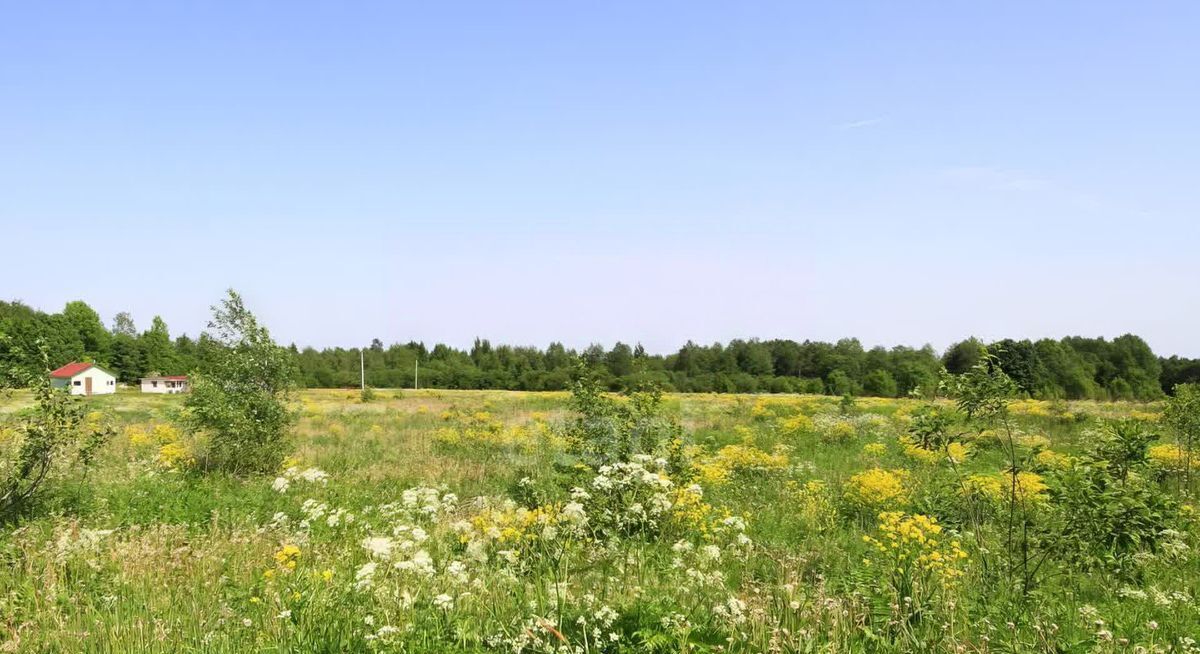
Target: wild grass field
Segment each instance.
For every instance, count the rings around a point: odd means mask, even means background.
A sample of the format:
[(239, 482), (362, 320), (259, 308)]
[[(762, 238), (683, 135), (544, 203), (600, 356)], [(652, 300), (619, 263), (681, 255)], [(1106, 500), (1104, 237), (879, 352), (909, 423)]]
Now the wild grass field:
[[(666, 395), (655, 415), (676, 431), (661, 452), (588, 467), (570, 453), (569, 427), (576, 418), (567, 393), (381, 390), (366, 404), (355, 391), (300, 392), (289, 460), (275, 476), (243, 478), (186, 472), (190, 449), (172, 419), (180, 397), (126, 393), (88, 399), (91, 420), (112, 422), (118, 430), (88, 473), (58, 478), (22, 518), (0, 528), (0, 652), (1119, 652), (1200, 651), (1198, 524), (1185, 487), (1180, 450), (1166, 440), (1134, 439), (1159, 430), (1159, 404), (1012, 401), (1003, 422), (981, 428), (950, 401), (857, 399), (816, 396)], [(920, 440), (934, 414), (957, 436), (934, 447)], [(30, 400), (19, 393), (0, 401), (0, 416), (15, 412)]]

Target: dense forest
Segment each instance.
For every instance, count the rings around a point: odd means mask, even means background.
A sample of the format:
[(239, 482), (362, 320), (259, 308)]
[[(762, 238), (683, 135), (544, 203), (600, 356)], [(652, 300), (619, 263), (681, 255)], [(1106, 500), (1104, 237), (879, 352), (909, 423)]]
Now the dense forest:
[[(1156, 399), (1179, 383), (1200, 381), (1200, 359), (1157, 356), (1141, 337), (1129, 334), (1112, 339), (1077, 337), (1033, 341), (1008, 339), (986, 344), (970, 337), (940, 353), (929, 347), (864, 348), (857, 339), (847, 338), (834, 343), (786, 340), (734, 340), (726, 344), (699, 345), (689, 342), (670, 355), (648, 354), (641, 346), (617, 343), (609, 349), (596, 344), (577, 352), (554, 342), (544, 349), (494, 344), (478, 339), (469, 350), (412, 342), (387, 346), (377, 338), (362, 352), (369, 386), (412, 388), (418, 374), (420, 387), (469, 389), (557, 390), (567, 387), (579, 358), (588, 363), (613, 390), (653, 382), (669, 390), (689, 392), (794, 392), (893, 397), (932, 390), (941, 367), (958, 374), (974, 364), (986, 347), (1028, 396), (1040, 398), (1087, 399)], [(0, 371), (39, 371), (37, 340), (46, 346), (52, 367), (76, 360), (94, 361), (127, 383), (149, 373), (184, 374), (195, 367), (203, 349), (196, 340), (184, 335), (172, 339), (165, 321), (155, 316), (149, 329), (139, 332), (128, 313), (119, 313), (107, 328), (96, 311), (82, 301), (69, 302), (60, 313), (44, 313), (18, 302), (0, 302)], [(359, 349), (300, 349), (292, 345), (302, 385), (309, 387), (354, 387), (359, 384)]]

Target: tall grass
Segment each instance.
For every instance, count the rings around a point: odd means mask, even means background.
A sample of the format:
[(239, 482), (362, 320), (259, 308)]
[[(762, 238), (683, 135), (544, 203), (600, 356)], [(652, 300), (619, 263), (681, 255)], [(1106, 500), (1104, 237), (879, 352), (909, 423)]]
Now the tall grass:
[[(683, 424), (688, 471), (670, 473), (653, 457), (615, 468), (586, 468), (570, 457), (558, 428), (569, 416), (566, 393), (378, 390), (369, 403), (350, 391), (303, 391), (289, 459), (275, 475), (245, 479), (190, 473), (183, 462), (163, 456), (163, 446), (187, 440), (159, 429), (178, 407), (179, 397), (120, 394), (90, 400), (120, 426), (87, 480), (61, 479), (27, 517), (0, 530), (0, 651), (47, 652), (639, 651), (805, 652), (1198, 651), (1191, 638), (1200, 632), (1200, 561), (1195, 510), (1185, 502), (1169, 520), (1170, 532), (1136, 555), (1137, 570), (1121, 578), (1056, 556), (1043, 566), (1029, 602), (1024, 584), (1008, 585), (1004, 573), (987, 565), (1007, 543), (1001, 504), (988, 502), (989, 478), (1003, 480), (1015, 447), (1028, 449), (1029, 470), (1048, 486), (1030, 512), (1050, 514), (1057, 499), (1056, 472), (1037, 463), (1080, 456), (1103, 419), (1133, 416), (1154, 427), (1157, 405), (1019, 402), (1010, 407), (1011, 436), (983, 433), (967, 442), (963, 461), (917, 452), (904, 437), (917, 401), (861, 399), (847, 412), (838, 398), (808, 396), (668, 395), (665, 405)], [(1177, 471), (1147, 468), (1148, 481), (1182, 492)], [(883, 495), (875, 469), (895, 474), (903, 492)], [(28, 399), (15, 395), (0, 408), (9, 413)]]

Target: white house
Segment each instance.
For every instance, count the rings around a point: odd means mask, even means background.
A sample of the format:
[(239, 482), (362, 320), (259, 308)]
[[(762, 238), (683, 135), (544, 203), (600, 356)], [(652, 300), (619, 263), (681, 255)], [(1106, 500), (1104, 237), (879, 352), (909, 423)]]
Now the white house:
[(172, 394), (186, 392), (189, 390), (189, 381), (187, 376), (179, 375), (175, 376), (154, 376), (141, 378), (141, 392), (146, 393)]
[(111, 394), (116, 392), (116, 380), (115, 376), (91, 363), (72, 362), (50, 372), (51, 384), (54, 388), (68, 388), (71, 395), (82, 395)]

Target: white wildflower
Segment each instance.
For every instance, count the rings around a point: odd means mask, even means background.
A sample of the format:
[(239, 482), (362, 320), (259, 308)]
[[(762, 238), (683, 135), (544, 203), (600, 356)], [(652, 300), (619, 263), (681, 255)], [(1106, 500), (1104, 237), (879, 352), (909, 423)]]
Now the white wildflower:
[(301, 471), (297, 477), (311, 483), (319, 483), (324, 485), (328, 482), (328, 474), (319, 469), (311, 467)]
[(562, 517), (569, 522), (576, 525), (580, 525), (586, 522), (587, 518), (583, 504), (577, 501), (572, 501), (563, 506), (562, 513)]
[(386, 537), (367, 537), (362, 542), (362, 547), (367, 550), (371, 555), (374, 558), (386, 561), (390, 559), (396, 543), (392, 538)]
[(446, 574), (459, 583), (466, 583), (469, 578), (467, 571), (467, 566), (461, 561), (455, 560), (446, 565)]
[(358, 569), (355, 574), (356, 584), (356, 589), (363, 590), (370, 588), (373, 584), (376, 567), (376, 563), (372, 561), (365, 564)]

